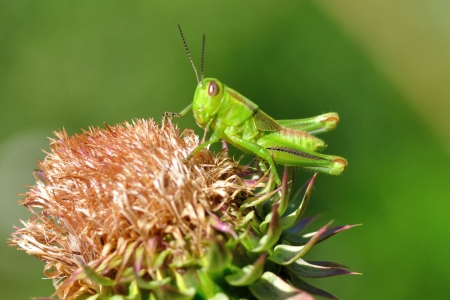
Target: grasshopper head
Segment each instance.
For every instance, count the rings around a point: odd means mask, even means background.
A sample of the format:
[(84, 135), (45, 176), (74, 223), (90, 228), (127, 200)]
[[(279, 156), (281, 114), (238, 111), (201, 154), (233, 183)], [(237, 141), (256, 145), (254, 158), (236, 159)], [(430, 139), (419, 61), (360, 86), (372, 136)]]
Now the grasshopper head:
[(193, 102), (193, 111), (195, 119), (197, 123), (200, 127), (205, 128), (208, 122), (215, 117), (220, 106), (224, 91), (224, 87), (222, 83), (216, 79), (211, 78), (207, 78), (200, 82), (197, 86), (194, 97)]

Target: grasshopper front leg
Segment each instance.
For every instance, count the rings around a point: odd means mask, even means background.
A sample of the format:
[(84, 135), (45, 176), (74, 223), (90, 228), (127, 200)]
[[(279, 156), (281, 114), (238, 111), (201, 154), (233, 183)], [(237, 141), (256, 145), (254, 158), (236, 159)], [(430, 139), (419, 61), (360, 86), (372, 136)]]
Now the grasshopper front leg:
[(163, 117), (162, 115), (162, 119), (163, 123), (168, 117), (174, 117), (179, 118), (185, 116), (192, 108), (192, 103), (189, 105), (179, 113), (169, 112), (164, 112)]
[(216, 129), (213, 133), (208, 141), (202, 143), (195, 148), (184, 160), (185, 161), (189, 160), (194, 155), (203, 149), (207, 147), (212, 144), (220, 141), (222, 135), (222, 131), (220, 129)]
[[(203, 149), (210, 145), (219, 141), (220, 140), (221, 132), (220, 130), (216, 130), (211, 137), (207, 142), (204, 142), (205, 137), (208, 130), (213, 120), (212, 118), (207, 124), (205, 127), (205, 131), (204, 136), (202, 140), (202, 143), (195, 148), (184, 160), (185, 161), (189, 160), (191, 157)], [(185, 116), (192, 108), (192, 103), (184, 109), (179, 113), (169, 112), (165, 112), (162, 117), (163, 122), (169, 117), (174, 117), (179, 118)]]

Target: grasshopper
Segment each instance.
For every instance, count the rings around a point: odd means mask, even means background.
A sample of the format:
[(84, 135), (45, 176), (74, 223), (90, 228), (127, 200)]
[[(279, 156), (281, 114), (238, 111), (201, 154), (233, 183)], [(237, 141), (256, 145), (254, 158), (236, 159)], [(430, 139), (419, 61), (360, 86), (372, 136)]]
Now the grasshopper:
[[(264, 112), (254, 103), (245, 97), (214, 78), (204, 78), (204, 60), (205, 34), (203, 38), (201, 65), (201, 77), (199, 81), (197, 70), (189, 52), (188, 47), (180, 26), (177, 25), (186, 51), (195, 73), (198, 83), (195, 92), (193, 102), (179, 113), (165, 112), (163, 116), (163, 120), (168, 117), (182, 117), (192, 110), (197, 124), (207, 132), (210, 128), (214, 131), (209, 140), (204, 141), (191, 152), (185, 160), (189, 159), (196, 153), (214, 143), (218, 142), (222, 139), (228, 143), (245, 152), (253, 154), (268, 164), (277, 184), (281, 183), (275, 164), (293, 166), (338, 176), (347, 167), (347, 161), (341, 157), (322, 154), (318, 152), (324, 149), (326, 145), (323, 141), (312, 135), (334, 129), (339, 121), (338, 114), (332, 112), (309, 118), (290, 120), (275, 120)], [(267, 170), (266, 166), (261, 162), (262, 169)]]

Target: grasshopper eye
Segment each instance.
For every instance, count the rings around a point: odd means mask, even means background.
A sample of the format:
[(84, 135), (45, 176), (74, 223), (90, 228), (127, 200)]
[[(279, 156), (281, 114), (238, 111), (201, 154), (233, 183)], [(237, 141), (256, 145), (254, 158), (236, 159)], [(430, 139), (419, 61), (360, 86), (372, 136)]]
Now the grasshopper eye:
[(208, 95), (212, 97), (217, 95), (219, 91), (219, 87), (217, 83), (215, 81), (211, 81), (209, 84), (208, 89)]

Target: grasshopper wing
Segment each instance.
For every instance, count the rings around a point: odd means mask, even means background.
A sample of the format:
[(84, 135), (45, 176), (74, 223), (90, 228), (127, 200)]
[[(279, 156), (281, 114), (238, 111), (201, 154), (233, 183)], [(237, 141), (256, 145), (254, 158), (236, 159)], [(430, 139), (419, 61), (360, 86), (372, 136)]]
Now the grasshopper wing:
[(254, 114), (253, 119), (258, 130), (265, 131), (277, 131), (281, 130), (282, 126), (275, 121), (275, 120), (265, 113), (259, 109), (258, 109), (256, 113)]

